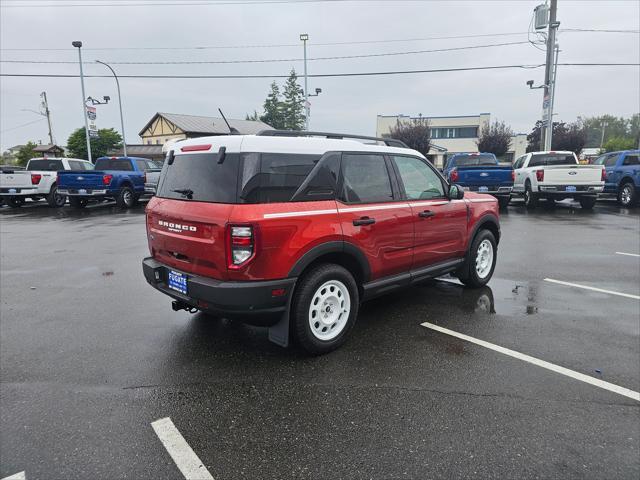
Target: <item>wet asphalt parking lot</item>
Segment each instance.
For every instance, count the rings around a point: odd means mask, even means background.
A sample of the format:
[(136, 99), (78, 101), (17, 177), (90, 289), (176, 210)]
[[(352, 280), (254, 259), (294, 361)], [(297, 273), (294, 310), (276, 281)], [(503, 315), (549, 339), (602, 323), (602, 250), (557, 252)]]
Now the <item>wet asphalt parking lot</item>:
[[(432, 478), (638, 478), (640, 474), (640, 402), (632, 398), (640, 389), (640, 207), (629, 211), (610, 201), (599, 202), (592, 213), (568, 203), (529, 213), (517, 200), (501, 215), (502, 234), (496, 271), (488, 287), (469, 291), (449, 277), (366, 303), (349, 341), (335, 353), (314, 358), (270, 344), (265, 331), (222, 319), (171, 311), (169, 299), (145, 284), (140, 261), (147, 253), (143, 206), (117, 213), (112, 205), (95, 205), (81, 211), (49, 209), (43, 201), (18, 210), (0, 209), (1, 294), (0, 327), (0, 478), (18, 474), (27, 479), (182, 479), (190, 461), (201, 478), (229, 479), (334, 478), (377, 479)], [(426, 326), (425, 322), (571, 370), (567, 375)], [(604, 290), (600, 291), (551, 282), (547, 279)]]

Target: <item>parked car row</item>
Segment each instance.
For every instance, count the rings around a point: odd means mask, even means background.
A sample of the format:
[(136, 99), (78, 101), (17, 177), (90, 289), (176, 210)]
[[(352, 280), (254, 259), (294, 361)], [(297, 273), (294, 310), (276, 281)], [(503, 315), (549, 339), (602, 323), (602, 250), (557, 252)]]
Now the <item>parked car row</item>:
[(97, 159), (95, 165), (85, 160), (69, 158), (36, 158), (29, 160), (25, 169), (18, 167), (3, 167), (0, 173), (0, 194), (4, 202), (15, 208), (22, 206), (27, 199), (38, 200), (44, 198), (51, 207), (63, 207), (68, 197), (72, 207), (82, 208), (92, 201), (115, 199), (119, 208), (131, 208), (143, 194), (154, 195), (162, 165), (148, 159), (132, 157), (102, 157)]
[(505, 207), (513, 197), (522, 197), (527, 208), (532, 209), (536, 207), (541, 199), (549, 203), (569, 198), (577, 200), (584, 209), (592, 209), (599, 196), (615, 195), (622, 206), (628, 207), (636, 204), (640, 188), (640, 150), (607, 153), (601, 156), (592, 164), (580, 164), (575, 154), (569, 151), (530, 152), (516, 159), (513, 165), (500, 163), (492, 153), (471, 153), (455, 154), (450, 157), (443, 171), (447, 179), (460, 185), (466, 190), (488, 193), (498, 198), (501, 207)]

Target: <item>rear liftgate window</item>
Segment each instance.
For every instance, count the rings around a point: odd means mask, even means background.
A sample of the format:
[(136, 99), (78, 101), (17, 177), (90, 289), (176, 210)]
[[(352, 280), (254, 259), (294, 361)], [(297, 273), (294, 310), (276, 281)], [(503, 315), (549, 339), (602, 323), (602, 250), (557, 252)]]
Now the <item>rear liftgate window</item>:
[(176, 155), (172, 163), (165, 162), (157, 197), (215, 203), (235, 203), (236, 199), (238, 172), (238, 154), (227, 153), (222, 164), (218, 163), (218, 154), (204, 153), (198, 154)]

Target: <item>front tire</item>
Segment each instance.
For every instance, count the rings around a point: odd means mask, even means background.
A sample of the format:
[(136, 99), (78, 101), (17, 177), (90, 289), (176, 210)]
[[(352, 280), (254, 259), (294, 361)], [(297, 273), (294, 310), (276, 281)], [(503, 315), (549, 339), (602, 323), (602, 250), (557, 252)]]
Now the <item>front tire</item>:
[(535, 209), (537, 205), (538, 201), (538, 195), (533, 192), (530, 182), (527, 181), (525, 187), (524, 198), (524, 202), (527, 209)]
[(314, 355), (319, 355), (327, 353), (337, 348), (344, 343), (356, 320), (359, 306), (359, 295), (357, 285), (352, 275), (344, 268), (335, 264), (323, 264), (314, 268), (304, 275), (299, 282), (294, 294), (291, 313), (293, 336), (297, 343), (307, 352)]
[(63, 207), (66, 202), (66, 196), (57, 194), (58, 189), (56, 185), (53, 185), (49, 193), (46, 198), (47, 202), (50, 207), (59, 208)]
[(618, 198), (618, 202), (621, 206), (626, 207), (631, 207), (635, 205), (637, 200), (637, 196), (635, 187), (632, 182), (625, 182), (619, 189)]
[(460, 281), (467, 286), (474, 288), (478, 288), (487, 284), (493, 275), (497, 259), (497, 242), (492, 232), (488, 230), (481, 230), (474, 239), (471, 246), (467, 260), (463, 266), (456, 274)]
[(596, 203), (597, 197), (584, 197), (579, 199), (579, 203), (580, 203), (582, 209), (591, 210), (593, 209)]
[(88, 203), (88, 200), (84, 198), (80, 198), (71, 196), (70, 198), (69, 196), (69, 202), (72, 207), (76, 209), (81, 209), (86, 207)]
[(135, 205), (136, 201), (135, 199), (135, 195), (132, 188), (128, 186), (125, 186), (121, 188), (117, 198), (116, 199), (116, 204), (118, 208), (123, 209), (127, 209), (131, 208)]

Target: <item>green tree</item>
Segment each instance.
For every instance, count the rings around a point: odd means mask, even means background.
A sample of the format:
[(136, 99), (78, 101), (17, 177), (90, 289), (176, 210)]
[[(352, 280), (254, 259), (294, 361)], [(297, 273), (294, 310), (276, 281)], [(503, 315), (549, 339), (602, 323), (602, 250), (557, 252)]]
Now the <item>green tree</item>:
[(492, 153), (498, 157), (505, 155), (509, 149), (514, 134), (511, 128), (503, 122), (494, 121), (494, 123), (485, 125), (481, 131), (477, 144), (479, 152), (483, 152)]
[(390, 128), (390, 137), (396, 139), (401, 140), (411, 148), (420, 152), (426, 157), (428, 155), (431, 145), (430, 128), (430, 124), (428, 120), (423, 118), (409, 120), (402, 122), (398, 120), (395, 127)]
[(283, 107), (281, 100), (281, 96), (279, 87), (275, 81), (271, 85), (271, 89), (263, 105), (264, 110), (264, 114), (260, 116), (260, 120), (276, 129), (284, 129), (285, 127)]
[(305, 100), (304, 93), (297, 80), (297, 76), (295, 70), (291, 70), (290, 75), (284, 85), (282, 108), (284, 119), (284, 129), (291, 130), (303, 130), (305, 122)]
[[(97, 137), (91, 137), (90, 142), (93, 162), (98, 158), (106, 155), (110, 150), (122, 147), (122, 137), (118, 132), (111, 128), (107, 129), (99, 129)], [(67, 149), (69, 156), (82, 159), (88, 159), (88, 154), (86, 146), (85, 129), (83, 127), (74, 131), (69, 137), (67, 143)]]
[[(565, 150), (572, 151), (579, 155), (586, 142), (586, 130), (580, 118), (578, 121), (572, 123), (558, 122), (553, 122), (552, 145), (552, 150)], [(527, 137), (528, 143), (527, 152), (536, 151), (540, 151), (540, 143), (542, 122), (538, 120), (531, 132)]]
[(611, 137), (604, 145), (605, 151), (610, 152), (625, 150), (631, 150), (637, 148), (637, 143), (634, 138), (626, 137)]
[(254, 113), (252, 114), (246, 114), (245, 119), (245, 120), (252, 121), (256, 121), (260, 120), (258, 113), (254, 109)]
[(37, 156), (33, 150), (38, 145), (34, 142), (30, 141), (27, 144), (21, 147), (16, 155), (16, 162), (18, 165), (25, 166), (29, 160)]

